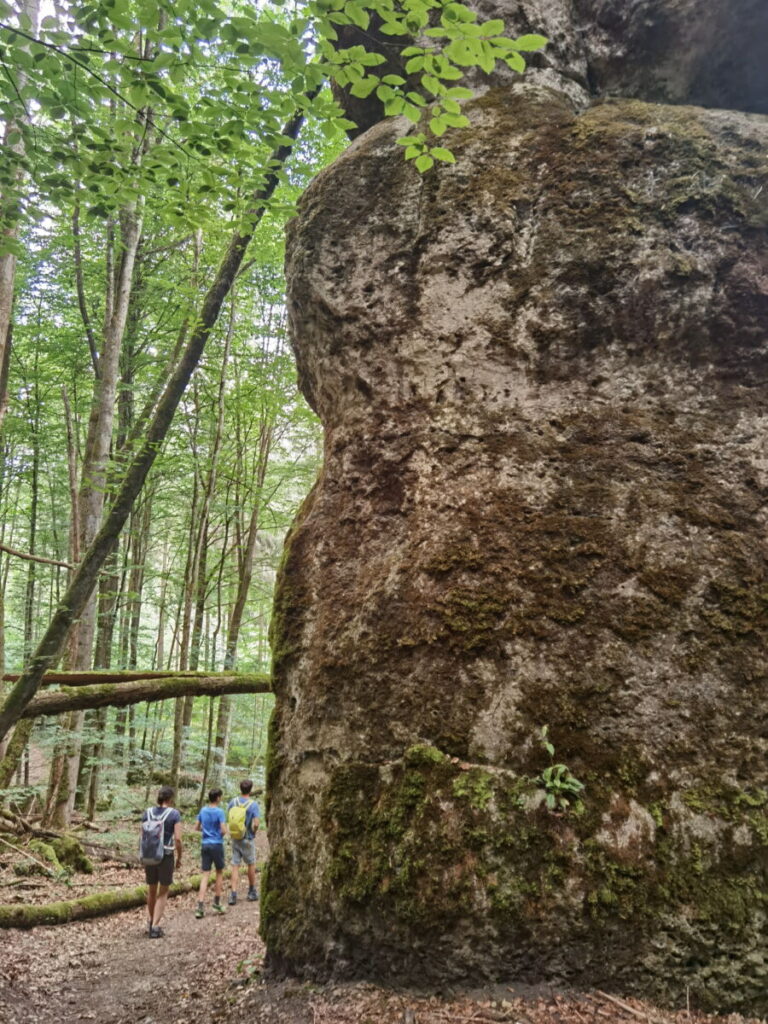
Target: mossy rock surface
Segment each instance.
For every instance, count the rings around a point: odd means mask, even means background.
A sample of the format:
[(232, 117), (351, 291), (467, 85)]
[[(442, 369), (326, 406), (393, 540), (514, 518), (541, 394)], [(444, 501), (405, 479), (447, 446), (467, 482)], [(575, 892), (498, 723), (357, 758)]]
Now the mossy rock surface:
[[(473, 104), (479, 127), (452, 139), (458, 162), (419, 179), (394, 143), (403, 126), (376, 126), (309, 188), (289, 237), (290, 313), (302, 387), (326, 425), (325, 466), (288, 539), (279, 579), (273, 630), (277, 703), (270, 731), (269, 795), (270, 859), (262, 916), (271, 962), (301, 974), (466, 979), (483, 974), (603, 985), (674, 1001), (685, 994), (707, 1008), (766, 1011), (766, 693), (768, 681), (768, 545), (765, 528), (768, 349), (768, 121), (761, 117), (616, 100), (577, 113), (560, 94), (525, 88), (487, 93)], [(549, 762), (536, 737), (546, 723), (558, 757), (586, 786), (583, 813), (551, 816), (530, 787)]]
[(92, 874), (94, 869), (93, 863), (86, 853), (82, 844), (74, 836), (64, 836), (52, 841), (51, 845), (62, 865), (76, 872)]

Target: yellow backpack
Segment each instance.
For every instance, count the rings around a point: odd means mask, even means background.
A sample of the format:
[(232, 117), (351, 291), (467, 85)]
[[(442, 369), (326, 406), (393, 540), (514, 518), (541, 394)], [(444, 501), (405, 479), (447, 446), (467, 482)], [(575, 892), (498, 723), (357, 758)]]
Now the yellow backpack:
[(239, 840), (245, 838), (246, 834), (246, 822), (247, 812), (253, 801), (249, 799), (243, 805), (238, 798), (236, 803), (228, 810), (227, 823), (231, 839)]

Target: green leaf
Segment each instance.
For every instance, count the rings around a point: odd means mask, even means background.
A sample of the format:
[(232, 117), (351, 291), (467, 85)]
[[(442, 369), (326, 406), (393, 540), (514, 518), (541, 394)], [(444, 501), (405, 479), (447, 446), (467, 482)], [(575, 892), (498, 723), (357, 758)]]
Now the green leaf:
[(479, 45), (473, 41), (462, 39), (458, 39), (451, 42), (445, 50), (445, 55), (456, 64), (462, 67), (467, 67), (472, 66), (478, 63), (481, 53)]
[(448, 127), (442, 117), (432, 117), (429, 123), (430, 131), (436, 136), (441, 136), (444, 134)]
[(358, 27), (365, 30), (369, 27), (370, 20), (370, 16), (367, 10), (360, 6), (352, 4), (348, 4), (345, 9), (351, 22)]
[(391, 20), (383, 23), (378, 31), (386, 35), (407, 35), (408, 31), (403, 22)]
[(421, 174), (432, 168), (434, 164), (433, 158), (426, 154), (423, 154), (415, 159), (415, 165), (417, 169)]
[(505, 28), (503, 20), (499, 19), (495, 19), (481, 24), (482, 33), (486, 36), (493, 36), (501, 34), (504, 32)]
[(505, 62), (511, 69), (520, 73), (524, 72), (526, 68), (526, 63), (523, 57), (520, 54), (514, 53), (504, 59)]
[(432, 147), (429, 151), (430, 155), (436, 159), (448, 163), (455, 163), (456, 161), (454, 154), (449, 150), (443, 147)]
[(514, 39), (514, 45), (516, 49), (525, 52), (531, 52), (540, 50), (548, 45), (549, 40), (542, 35), (534, 34), (527, 34)]
[(371, 75), (354, 83), (350, 89), (351, 95), (360, 98), (367, 98), (377, 88), (379, 81), (378, 76)]

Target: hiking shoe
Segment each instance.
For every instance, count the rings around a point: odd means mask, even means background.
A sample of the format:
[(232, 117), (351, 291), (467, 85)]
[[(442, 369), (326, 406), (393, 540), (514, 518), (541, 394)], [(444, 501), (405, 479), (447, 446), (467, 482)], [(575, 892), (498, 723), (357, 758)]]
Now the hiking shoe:
[(230, 891), (228, 898), (228, 905), (233, 906), (236, 904), (237, 898), (237, 893), (234, 891)]
[(258, 893), (255, 888), (249, 888), (247, 895), (247, 901), (258, 901), (259, 897)]
[(226, 914), (226, 909), (218, 902), (214, 902), (212, 906), (215, 913), (222, 914)]
[(204, 917), (204, 907), (202, 903), (198, 903), (197, 907), (195, 911), (195, 918), (200, 919)]
[(158, 939), (164, 937), (164, 930), (160, 926), (156, 927), (152, 927), (149, 933), (149, 937), (153, 939)]

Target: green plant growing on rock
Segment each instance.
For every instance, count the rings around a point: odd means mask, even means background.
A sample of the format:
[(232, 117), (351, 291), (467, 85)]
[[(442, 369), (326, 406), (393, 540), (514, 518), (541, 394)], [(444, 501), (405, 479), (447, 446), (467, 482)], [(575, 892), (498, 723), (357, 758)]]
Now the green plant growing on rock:
[(549, 756), (551, 763), (537, 778), (537, 783), (544, 789), (546, 796), (546, 806), (549, 811), (565, 812), (574, 800), (577, 807), (580, 802), (580, 794), (584, 791), (585, 785), (576, 778), (567, 766), (554, 760), (555, 748), (548, 736), (548, 726), (544, 725), (540, 731), (540, 740), (543, 747)]

